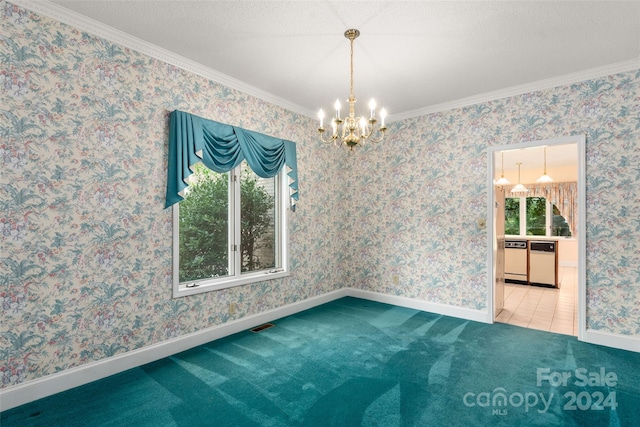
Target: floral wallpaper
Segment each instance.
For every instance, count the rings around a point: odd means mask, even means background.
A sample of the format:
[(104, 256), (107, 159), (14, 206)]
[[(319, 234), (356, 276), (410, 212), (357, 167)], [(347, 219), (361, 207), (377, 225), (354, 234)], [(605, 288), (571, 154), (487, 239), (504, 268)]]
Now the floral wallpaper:
[(379, 146), (369, 146), (365, 161), (353, 160), (349, 197), (344, 200), (346, 216), (353, 219), (342, 265), (352, 287), (473, 309), (486, 310), (487, 288), (487, 255), (486, 230), (476, 227), (477, 219), (486, 217), (486, 205), (491, 189), (487, 189), (488, 147), (581, 134), (586, 135), (586, 204), (587, 328), (625, 335), (640, 336), (640, 167), (640, 69), (597, 79), (396, 122), (389, 131), (389, 139)]
[[(313, 120), (108, 41), (0, 0), (0, 127), (1, 197), (0, 315), (2, 319), (0, 377), (4, 388), (347, 286), (486, 311), (486, 231), (475, 226), (486, 210), (486, 147), (580, 133), (587, 134), (587, 230), (588, 327), (626, 335), (640, 335), (640, 220), (640, 191), (628, 192), (640, 179), (640, 71), (622, 74), (393, 123), (385, 141), (350, 155), (318, 141)], [(172, 299), (172, 212), (164, 209), (166, 173), (168, 113), (176, 109), (297, 142), (301, 202), (289, 219), (292, 275), (287, 278), (176, 299)], [(238, 314), (229, 316), (228, 303), (238, 302)]]
[[(0, 95), (1, 227), (0, 292), (2, 327), (0, 339), (0, 382), (6, 387), (216, 325), (334, 290), (343, 284), (332, 265), (341, 233), (329, 212), (338, 200), (333, 190), (338, 184), (335, 172), (341, 154), (317, 143), (314, 123), (309, 119), (146, 56), (0, 0)], [(177, 299), (172, 298), (172, 209), (164, 209), (169, 111), (176, 109), (297, 142), (301, 200), (295, 213), (289, 213), (292, 275), (288, 278)], [(237, 315), (229, 316), (228, 304), (237, 301)]]

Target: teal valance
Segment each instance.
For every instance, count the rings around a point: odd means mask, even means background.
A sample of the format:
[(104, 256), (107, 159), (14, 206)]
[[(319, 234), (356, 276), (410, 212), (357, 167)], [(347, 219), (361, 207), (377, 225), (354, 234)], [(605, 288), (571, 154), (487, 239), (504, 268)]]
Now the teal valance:
[(192, 173), (192, 166), (201, 161), (207, 168), (220, 173), (228, 172), (236, 167), (245, 159), (252, 170), (259, 176), (265, 178), (275, 177), (285, 164), (288, 168), (291, 208), (295, 212), (295, 204), (298, 199), (298, 187), (296, 149), (296, 143), (206, 119), (184, 112), (176, 110), (170, 114), (169, 135), (168, 178), (165, 208), (181, 201), (183, 190), (188, 187), (188, 179)]

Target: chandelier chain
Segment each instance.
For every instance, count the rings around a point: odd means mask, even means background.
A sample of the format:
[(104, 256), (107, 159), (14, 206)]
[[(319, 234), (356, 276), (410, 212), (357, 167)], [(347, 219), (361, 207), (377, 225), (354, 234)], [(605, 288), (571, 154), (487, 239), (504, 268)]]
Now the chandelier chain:
[[(354, 41), (354, 37), (350, 38), (350, 48), (351, 46), (350, 53), (350, 100), (354, 100), (354, 69), (353, 65), (354, 49)], [(351, 114), (354, 111), (350, 111)]]

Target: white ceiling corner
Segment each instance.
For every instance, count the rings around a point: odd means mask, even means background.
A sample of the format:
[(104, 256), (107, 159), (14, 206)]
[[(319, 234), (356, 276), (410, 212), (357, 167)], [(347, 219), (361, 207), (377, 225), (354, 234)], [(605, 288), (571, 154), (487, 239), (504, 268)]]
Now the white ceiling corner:
[(77, 1), (60, 0), (40, 1), (13, 0), (13, 3), (291, 110), (312, 118), (320, 107), (329, 108), (335, 99), (348, 97), (349, 41), (342, 35), (347, 28), (358, 28), (362, 35), (356, 40), (354, 53), (355, 93), (364, 106), (372, 96), (390, 112), (390, 121), (413, 117), (640, 68), (640, 2), (618, 1), (485, 1), (481, 2), (383, 1), (109, 1), (105, 0)]

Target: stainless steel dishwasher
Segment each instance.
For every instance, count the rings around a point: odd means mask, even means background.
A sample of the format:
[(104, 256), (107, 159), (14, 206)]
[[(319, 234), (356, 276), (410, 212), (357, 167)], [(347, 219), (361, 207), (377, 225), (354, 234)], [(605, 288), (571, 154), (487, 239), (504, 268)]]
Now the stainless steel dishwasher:
[(529, 241), (529, 281), (531, 285), (551, 287), (559, 287), (558, 278), (558, 261), (557, 242), (551, 241)]

